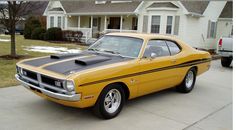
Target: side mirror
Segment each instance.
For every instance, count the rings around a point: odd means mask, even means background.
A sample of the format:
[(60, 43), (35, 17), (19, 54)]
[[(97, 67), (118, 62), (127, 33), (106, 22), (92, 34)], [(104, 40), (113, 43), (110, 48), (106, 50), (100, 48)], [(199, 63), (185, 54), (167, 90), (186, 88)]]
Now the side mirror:
[(151, 59), (153, 59), (157, 57), (157, 54), (152, 52), (150, 55)]

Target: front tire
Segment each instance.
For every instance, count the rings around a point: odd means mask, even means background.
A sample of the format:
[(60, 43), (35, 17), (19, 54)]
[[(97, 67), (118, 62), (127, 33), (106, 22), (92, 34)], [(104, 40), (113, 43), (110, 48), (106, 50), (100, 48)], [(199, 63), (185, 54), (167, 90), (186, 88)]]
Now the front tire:
[(222, 57), (221, 60), (221, 65), (224, 67), (230, 67), (231, 61), (232, 63), (232, 58), (230, 57)]
[(99, 117), (102, 118), (106, 119), (110, 119), (115, 117), (119, 114), (123, 107), (125, 99), (125, 94), (123, 89), (122, 88), (122, 87), (117, 84), (111, 84), (113, 85), (108, 85), (108, 86), (104, 88), (99, 97), (93, 109), (94, 110), (94, 114)]
[(196, 79), (196, 76), (197, 72), (195, 68), (190, 68), (187, 73), (184, 79), (180, 85), (176, 87), (177, 91), (183, 93), (187, 93), (191, 92), (194, 87)]

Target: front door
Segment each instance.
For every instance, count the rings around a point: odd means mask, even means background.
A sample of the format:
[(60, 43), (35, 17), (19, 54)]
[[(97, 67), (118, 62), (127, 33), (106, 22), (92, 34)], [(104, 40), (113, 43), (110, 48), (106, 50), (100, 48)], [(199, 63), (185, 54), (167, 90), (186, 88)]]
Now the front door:
[(176, 75), (172, 69), (167, 68), (175, 64), (172, 60), (172, 55), (171, 57), (170, 52), (166, 43), (164, 40), (150, 40), (147, 45), (143, 58), (140, 61), (140, 69), (145, 74), (140, 75), (137, 80), (139, 81), (138, 90), (138, 96), (143, 95), (157, 91), (173, 86), (176, 80)]
[(92, 34), (93, 39), (94, 38), (98, 38), (99, 36), (98, 35), (100, 31), (101, 17), (93, 17), (93, 21)]
[(110, 17), (110, 22), (108, 26), (108, 29), (120, 29), (120, 17)]

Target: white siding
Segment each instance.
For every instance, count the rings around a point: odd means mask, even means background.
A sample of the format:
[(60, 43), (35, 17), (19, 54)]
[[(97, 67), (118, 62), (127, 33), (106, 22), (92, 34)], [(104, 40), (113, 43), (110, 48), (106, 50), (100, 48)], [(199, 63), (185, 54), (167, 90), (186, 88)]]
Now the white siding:
[(180, 18), (180, 23), (182, 27), (180, 27), (181, 31), (179, 32), (183, 33), (179, 35), (181, 39), (182, 39), (187, 43), (194, 47), (200, 48), (211, 49), (215, 49), (216, 44), (218, 39), (216, 38), (207, 38), (208, 25), (208, 21), (210, 20), (213, 21), (217, 21), (218, 18), (221, 12), (224, 7), (226, 2), (224, 1), (210, 1), (210, 2), (203, 15), (203, 17), (198, 17), (200, 18), (189, 16), (182, 16), (182, 18)]
[[(46, 9), (44, 13), (44, 14), (47, 18), (47, 28), (51, 27), (50, 26), (50, 17), (53, 16), (54, 18), (54, 25), (52, 26), (57, 27), (58, 25), (58, 16), (60, 16), (62, 20), (61, 22), (64, 22), (62, 21), (66, 22), (63, 20), (64, 17), (66, 17), (66, 15), (64, 11), (47, 11), (53, 8), (57, 8), (59, 7), (63, 9), (63, 8), (60, 2), (58, 1), (50, 1), (47, 8)], [(65, 22), (64, 24), (65, 26), (66, 29), (66, 27)], [(61, 24), (62, 25), (63, 25), (63, 23)], [(62, 27), (64, 26), (62, 26), (60, 26)], [(63, 28), (61, 28), (63, 29), (65, 29)]]

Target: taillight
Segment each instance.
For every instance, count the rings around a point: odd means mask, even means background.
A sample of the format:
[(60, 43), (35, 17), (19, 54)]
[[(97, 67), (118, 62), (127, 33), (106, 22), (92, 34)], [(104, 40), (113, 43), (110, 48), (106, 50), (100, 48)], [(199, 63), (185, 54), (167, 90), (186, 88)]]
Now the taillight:
[(219, 42), (219, 47), (223, 46), (222, 45), (222, 39), (220, 39)]

